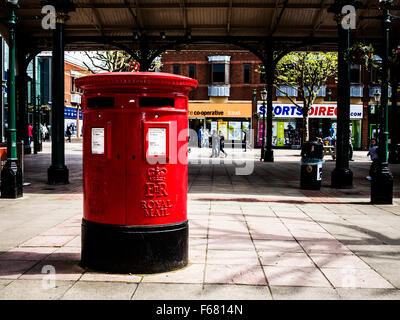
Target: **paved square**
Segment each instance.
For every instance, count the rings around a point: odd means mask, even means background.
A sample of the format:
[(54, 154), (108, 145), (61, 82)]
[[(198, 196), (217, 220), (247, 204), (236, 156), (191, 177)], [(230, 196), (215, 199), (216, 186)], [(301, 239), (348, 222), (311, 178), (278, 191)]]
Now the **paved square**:
[[(156, 274), (115, 274), (98, 272), (80, 267), (82, 203), (81, 156), (81, 143), (66, 145), (67, 162), (71, 175), (71, 185), (50, 187), (45, 184), (46, 171), (49, 161), (49, 144), (45, 143), (43, 153), (26, 156), (26, 180), (33, 183), (24, 189), (24, 197), (15, 201), (0, 199), (0, 299), (197, 299), (252, 299), (256, 300), (289, 299), (399, 299), (400, 218), (399, 165), (390, 166), (395, 178), (394, 191), (394, 204), (389, 206), (376, 206), (369, 204), (369, 183), (364, 177), (368, 171), (369, 163), (365, 161), (363, 152), (355, 152), (356, 161), (352, 163), (355, 188), (350, 190), (332, 190), (325, 180), (320, 191), (299, 190), (299, 150), (276, 150), (276, 161), (272, 163), (259, 163), (257, 151), (243, 153), (232, 151), (233, 155), (254, 165), (254, 172), (248, 176), (235, 176), (234, 164), (226, 163), (229, 158), (208, 162), (208, 150), (193, 149), (190, 156), (202, 159), (206, 163), (189, 165), (188, 217), (189, 221), (189, 265), (179, 270)], [(331, 160), (324, 164), (324, 177), (328, 177), (335, 164)], [(53, 273), (56, 286), (48, 291), (43, 286), (52, 281)]]

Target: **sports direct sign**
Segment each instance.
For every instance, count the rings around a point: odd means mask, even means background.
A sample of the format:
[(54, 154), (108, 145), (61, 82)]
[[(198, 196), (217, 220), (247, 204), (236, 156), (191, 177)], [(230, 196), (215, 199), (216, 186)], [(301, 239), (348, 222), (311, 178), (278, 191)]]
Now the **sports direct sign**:
[[(303, 114), (302, 110), (296, 106), (292, 104), (283, 104), (277, 103), (273, 105), (273, 112), (276, 118), (302, 118)], [(330, 118), (334, 119), (337, 118), (337, 105), (329, 104), (314, 104), (311, 108), (309, 115), (310, 118)], [(363, 119), (363, 105), (350, 105), (350, 119)], [(263, 113), (263, 105), (258, 103), (258, 112), (261, 116)], [(267, 109), (265, 112), (267, 113)]]

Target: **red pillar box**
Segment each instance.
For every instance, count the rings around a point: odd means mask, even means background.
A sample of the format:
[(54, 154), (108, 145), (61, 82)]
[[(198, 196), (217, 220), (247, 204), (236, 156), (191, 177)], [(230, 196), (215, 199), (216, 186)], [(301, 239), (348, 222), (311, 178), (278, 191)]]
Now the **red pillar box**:
[(76, 80), (76, 85), (84, 90), (82, 105), (84, 121), (83, 134), (83, 170), (84, 210), (82, 224), (82, 247), (81, 264), (90, 268), (119, 273), (151, 273), (167, 271), (185, 266), (188, 261), (187, 182), (188, 106), (188, 92), (197, 86), (197, 81), (186, 77), (163, 73), (106, 73), (86, 76)]

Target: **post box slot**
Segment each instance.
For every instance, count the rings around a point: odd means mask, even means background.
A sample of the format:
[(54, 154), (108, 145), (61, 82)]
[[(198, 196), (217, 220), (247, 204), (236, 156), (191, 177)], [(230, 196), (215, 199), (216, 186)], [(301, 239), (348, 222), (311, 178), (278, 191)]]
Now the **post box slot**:
[(139, 100), (139, 106), (142, 107), (174, 107), (175, 105), (175, 103), (174, 98), (162, 97), (140, 97)]
[(87, 99), (87, 107), (90, 108), (113, 108), (114, 106), (114, 97), (92, 97)]

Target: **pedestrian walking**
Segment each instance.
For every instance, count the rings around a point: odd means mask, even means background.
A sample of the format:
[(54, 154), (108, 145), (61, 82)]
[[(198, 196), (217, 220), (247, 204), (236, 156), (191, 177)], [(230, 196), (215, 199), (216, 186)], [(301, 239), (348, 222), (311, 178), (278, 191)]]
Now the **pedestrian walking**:
[(216, 157), (218, 157), (219, 153), (219, 137), (215, 129), (214, 131), (213, 129), (211, 137), (212, 141), (212, 153), (211, 158)]
[(369, 175), (365, 178), (368, 180), (372, 180), (373, 178), (376, 174), (379, 168), (380, 164), (380, 162), (378, 154), (378, 147), (376, 144), (376, 140), (374, 139), (371, 140), (371, 145), (369, 149), (367, 156), (370, 156), (372, 163), (369, 170)]
[(67, 126), (66, 133), (67, 137), (67, 141), (71, 143), (71, 134), (72, 136), (71, 127), (69, 126)]
[(46, 123), (44, 123), (41, 127), (41, 129), (42, 139), (44, 143), (48, 138), (48, 129)]
[(244, 150), (245, 153), (247, 150), (247, 129), (246, 129), (242, 131), (243, 134), (242, 147)]
[[(222, 131), (219, 131), (219, 151), (222, 151), (224, 153), (225, 157), (227, 157), (227, 153), (224, 150), (224, 134), (223, 136)], [(220, 153), (221, 152), (218, 152), (218, 157)]]
[(31, 124), (29, 122), (28, 127), (28, 143), (29, 147), (31, 147), (31, 143), (33, 135), (33, 128)]
[(203, 132), (203, 127), (201, 126), (198, 132), (198, 144), (199, 148), (201, 148)]
[(202, 147), (207, 148), (209, 148), (209, 140), (210, 134), (208, 129), (205, 129), (202, 136)]
[(350, 128), (349, 137), (349, 161), (354, 161), (353, 157), (354, 149), (353, 145), (354, 137), (353, 137), (351, 129)]

